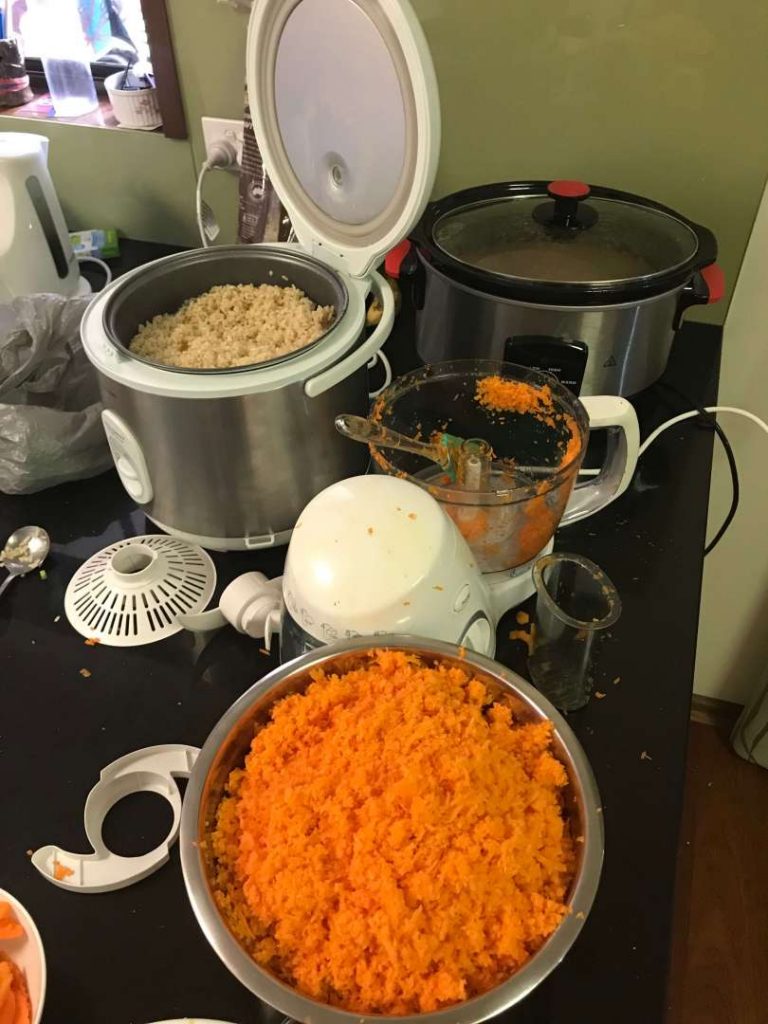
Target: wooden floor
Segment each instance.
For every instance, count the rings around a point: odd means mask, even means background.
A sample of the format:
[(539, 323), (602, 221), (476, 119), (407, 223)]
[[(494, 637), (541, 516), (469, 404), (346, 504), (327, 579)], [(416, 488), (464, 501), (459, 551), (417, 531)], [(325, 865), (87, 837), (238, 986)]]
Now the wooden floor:
[(745, 762), (730, 750), (727, 727), (692, 723), (687, 770), (686, 809), (682, 833), (677, 892), (678, 896), (670, 979), (668, 1024), (768, 1024), (768, 770)]

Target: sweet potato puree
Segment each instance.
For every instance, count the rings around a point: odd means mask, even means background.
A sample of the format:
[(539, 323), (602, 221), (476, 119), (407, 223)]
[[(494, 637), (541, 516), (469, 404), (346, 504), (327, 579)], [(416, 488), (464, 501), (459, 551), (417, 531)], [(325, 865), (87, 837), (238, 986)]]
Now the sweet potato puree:
[(485, 685), (468, 669), (433, 667), (404, 652), (377, 651), (359, 668), (339, 676), (317, 671), (306, 691), (276, 703), (269, 722), (255, 734), (243, 768), (233, 771), (208, 846), (216, 866), (215, 897), (230, 927), (257, 962), (308, 996), (355, 1012), (400, 1014), (433, 1011), (493, 988), (522, 966), (552, 933), (568, 910), (565, 902), (575, 863), (574, 849), (560, 798), (568, 774), (551, 751), (551, 723), (522, 724), (504, 703), (491, 703)]

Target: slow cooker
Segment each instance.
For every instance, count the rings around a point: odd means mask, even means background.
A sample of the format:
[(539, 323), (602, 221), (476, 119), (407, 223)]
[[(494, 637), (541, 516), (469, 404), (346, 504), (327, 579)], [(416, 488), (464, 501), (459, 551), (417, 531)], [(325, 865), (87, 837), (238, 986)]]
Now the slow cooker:
[[(633, 194), (574, 181), (498, 182), (464, 190), (430, 204), (412, 237), (416, 253), (408, 268), (413, 272), (418, 354), (425, 363), (452, 359), (481, 358), (505, 360), (551, 373), (577, 394), (631, 395), (653, 383), (665, 369), (673, 337), (688, 306), (718, 301), (723, 295), (723, 275), (716, 263), (717, 247), (713, 233), (666, 206)], [(395, 272), (404, 247), (392, 256), (390, 267)]]
[[(394, 318), (394, 297), (388, 282), (372, 269), (416, 225), (432, 190), (439, 149), (439, 98), (430, 53), (415, 14), (403, 0), (368, 0), (363, 4), (331, 0), (257, 0), (250, 15), (246, 54), (249, 103), (265, 166), (292, 223), (297, 243), (209, 248), (169, 256), (123, 276), (98, 296), (86, 313), (81, 329), (84, 348), (99, 375), (107, 437), (123, 486), (152, 521), (167, 532), (214, 549), (256, 548), (286, 542), (302, 508), (314, 495), (337, 480), (365, 471), (368, 458), (334, 431), (334, 416), (340, 412), (367, 413), (369, 394), (366, 368), (386, 340)], [(187, 299), (220, 284), (294, 283), (318, 304), (333, 304), (337, 315), (329, 330), (312, 344), (281, 359), (234, 369), (191, 371), (150, 362), (131, 353), (130, 342), (139, 326), (156, 315), (175, 311)], [(379, 325), (365, 337), (366, 298), (373, 291), (384, 308)]]

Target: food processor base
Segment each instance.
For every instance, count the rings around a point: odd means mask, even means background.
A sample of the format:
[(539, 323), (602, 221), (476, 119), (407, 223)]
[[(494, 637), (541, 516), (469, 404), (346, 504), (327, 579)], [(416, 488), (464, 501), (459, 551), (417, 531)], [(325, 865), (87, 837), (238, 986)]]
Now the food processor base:
[(522, 565), (506, 570), (483, 574), (483, 579), (489, 589), (493, 610), (497, 624), (505, 612), (517, 606), (535, 594), (535, 586), (532, 572), (533, 566), (539, 558), (552, 552), (555, 540), (551, 539), (537, 556)]

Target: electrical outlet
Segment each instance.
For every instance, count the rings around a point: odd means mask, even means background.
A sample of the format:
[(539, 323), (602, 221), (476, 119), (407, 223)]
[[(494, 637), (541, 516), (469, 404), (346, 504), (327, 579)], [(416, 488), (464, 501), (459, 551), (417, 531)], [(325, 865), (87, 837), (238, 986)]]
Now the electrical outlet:
[(237, 164), (232, 166), (232, 170), (237, 170), (241, 162), (242, 154), (244, 126), (243, 121), (238, 120), (207, 117), (201, 117), (206, 156), (210, 157), (212, 149), (217, 143), (225, 143), (235, 148)]

